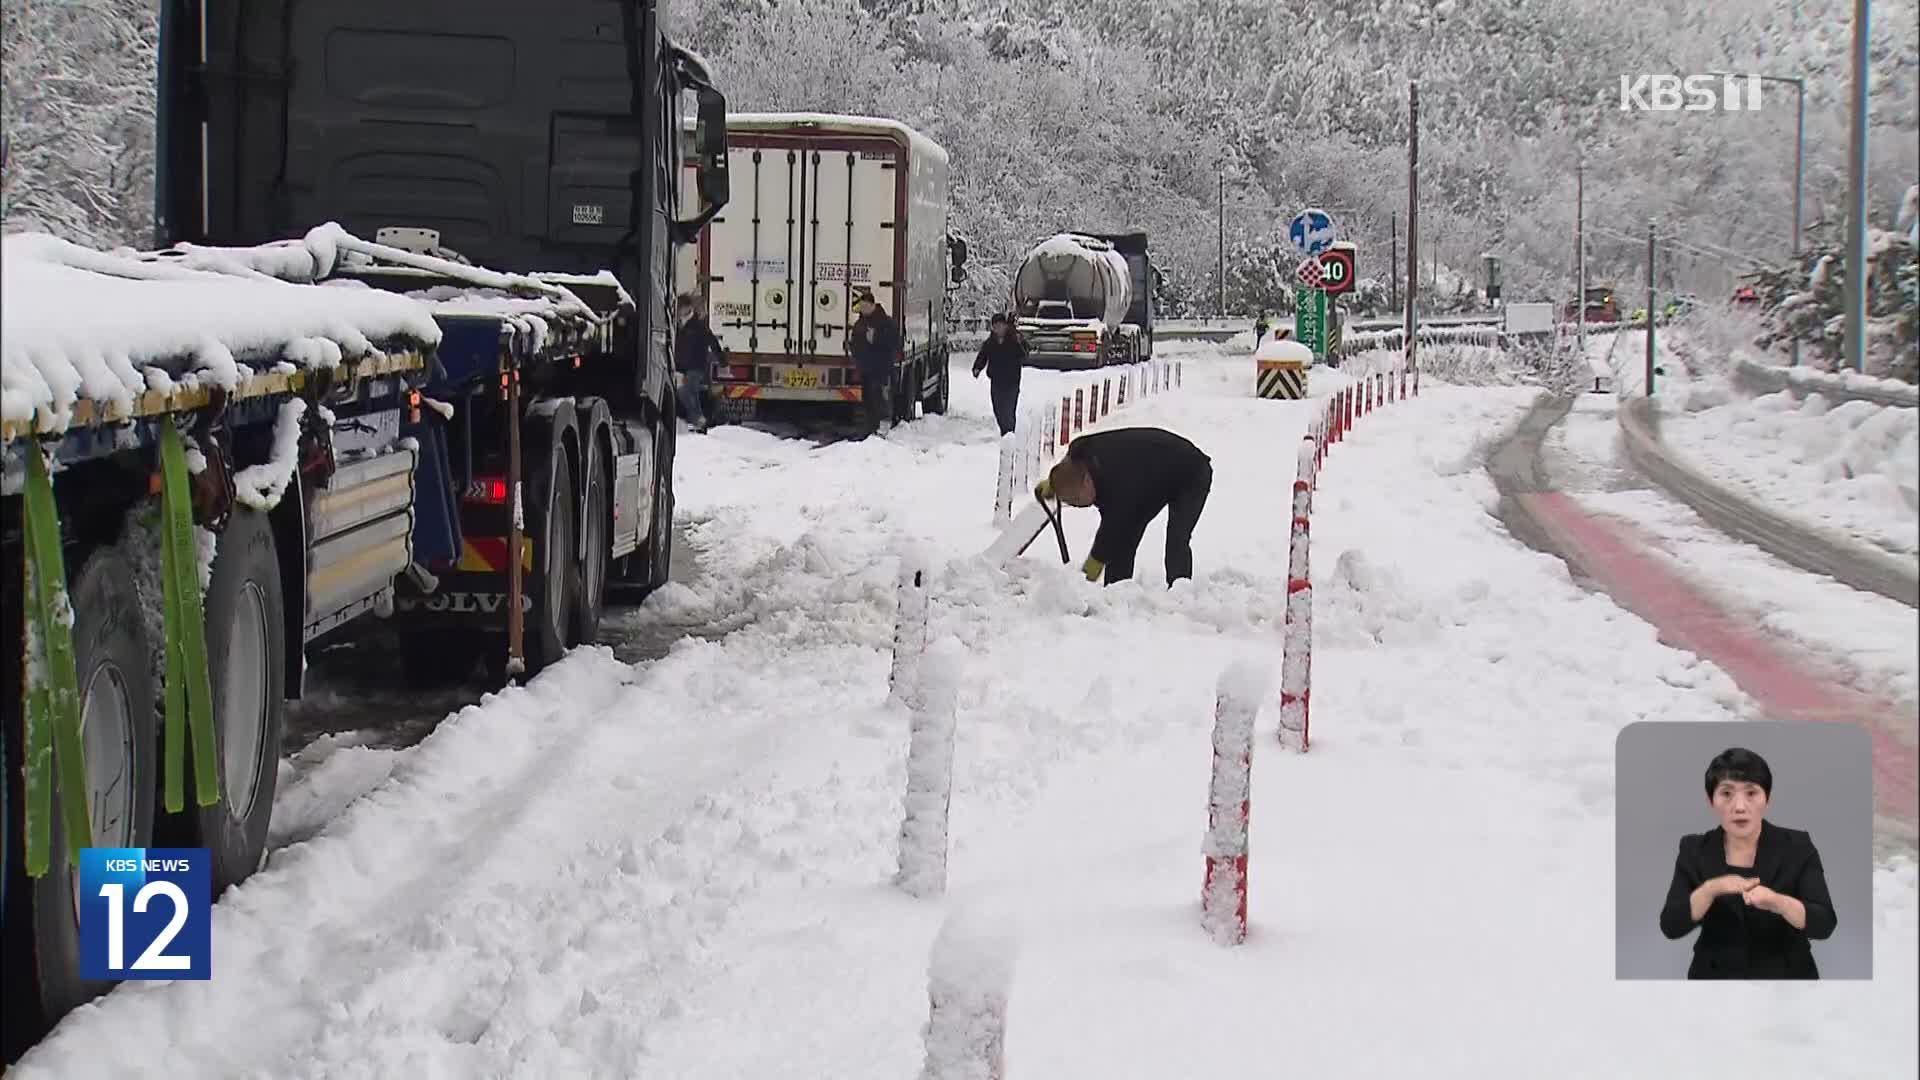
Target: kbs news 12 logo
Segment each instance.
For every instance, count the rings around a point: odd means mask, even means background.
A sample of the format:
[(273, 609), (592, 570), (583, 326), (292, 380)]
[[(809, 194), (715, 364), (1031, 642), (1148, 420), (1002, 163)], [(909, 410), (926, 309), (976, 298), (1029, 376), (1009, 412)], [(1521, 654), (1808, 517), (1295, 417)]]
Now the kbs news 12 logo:
[(1723, 111), (1728, 112), (1759, 111), (1762, 103), (1761, 78), (1751, 75), (1690, 75), (1683, 77), (1675, 74), (1630, 76), (1622, 74), (1620, 78), (1619, 111), (1698, 112)]
[(211, 978), (210, 947), (211, 868), (209, 849), (131, 848), (84, 848), (81, 853), (79, 882), (80, 974), (85, 980), (207, 980)]

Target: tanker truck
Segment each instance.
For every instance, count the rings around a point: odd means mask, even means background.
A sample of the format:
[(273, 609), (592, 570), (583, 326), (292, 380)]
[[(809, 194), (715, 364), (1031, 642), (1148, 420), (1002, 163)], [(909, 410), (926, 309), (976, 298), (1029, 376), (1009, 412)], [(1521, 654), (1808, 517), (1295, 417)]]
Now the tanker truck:
[(1029, 366), (1060, 369), (1082, 369), (1137, 362), (1153, 355), (1153, 269), (1147, 255), (1147, 236), (1143, 233), (1110, 234), (1064, 232), (1044, 240), (1030, 251), (1014, 273), (1011, 306), (1030, 348)]

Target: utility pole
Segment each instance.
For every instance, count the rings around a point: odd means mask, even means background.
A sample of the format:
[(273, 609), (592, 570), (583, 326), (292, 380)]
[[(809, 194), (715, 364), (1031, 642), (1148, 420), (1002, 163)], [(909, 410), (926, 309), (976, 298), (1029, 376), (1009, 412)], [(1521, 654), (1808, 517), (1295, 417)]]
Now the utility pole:
[(1851, 92), (1846, 266), (1844, 283), (1845, 301), (1845, 328), (1843, 341), (1847, 366), (1858, 372), (1864, 372), (1867, 291), (1865, 248), (1867, 200), (1867, 137), (1869, 0), (1853, 0)]
[(1390, 214), (1390, 237), (1389, 284), (1390, 291), (1389, 304), (1390, 309), (1397, 309), (1399, 305), (1398, 296), (1399, 263), (1398, 252), (1397, 211)]
[(1224, 194), (1225, 190), (1224, 167), (1219, 173), (1218, 222), (1218, 308), (1220, 317), (1224, 320), (1226, 316), (1226, 275), (1224, 249)]
[(1645, 375), (1645, 394), (1651, 400), (1655, 389), (1655, 223), (1650, 219), (1647, 226), (1646, 279)]
[(1408, 370), (1416, 371), (1418, 267), (1418, 95), (1417, 81), (1409, 84), (1408, 200), (1409, 220), (1407, 255), (1407, 282), (1404, 317), (1404, 335), (1405, 365)]
[[(1797, 273), (1804, 274), (1802, 251), (1802, 204), (1804, 152), (1805, 81), (1802, 76), (1792, 80), (1797, 92), (1794, 198), (1792, 244), (1793, 262)], [(1801, 348), (1797, 333), (1790, 342), (1792, 366), (1799, 367)]]
[(1586, 294), (1587, 286), (1586, 263), (1586, 250), (1584, 242), (1584, 147), (1580, 147), (1576, 165), (1576, 266), (1577, 292), (1575, 301), (1576, 309), (1577, 342), (1580, 355), (1583, 359), (1587, 356), (1586, 323)]

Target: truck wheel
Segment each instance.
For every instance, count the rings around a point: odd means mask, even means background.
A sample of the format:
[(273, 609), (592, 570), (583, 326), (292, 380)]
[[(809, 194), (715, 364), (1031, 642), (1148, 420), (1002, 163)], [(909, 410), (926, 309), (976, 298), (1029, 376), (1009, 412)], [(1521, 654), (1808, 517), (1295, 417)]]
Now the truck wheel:
[(536, 539), (536, 562), (527, 593), (533, 600), (532, 618), (524, 625), (524, 641), (529, 677), (558, 660), (565, 651), (574, 620), (577, 541), (572, 467), (563, 448), (556, 445), (536, 467), (529, 526)]
[[(85, 560), (72, 584), (73, 629), (93, 836), (84, 847), (151, 847), (159, 752), (154, 686), (139, 594), (131, 568), (116, 548), (97, 547)], [(6, 913), (9, 940), (7, 1041), (9, 1054), (30, 1045), (71, 1009), (111, 989), (112, 982), (89, 982), (79, 979), (78, 868), (71, 861), (56, 789), (51, 831), (51, 862), (47, 873), (38, 880), (22, 879), (9, 891), (15, 910)], [(25, 963), (20, 945), (30, 946), (33, 963)]]
[(656, 457), (656, 493), (648, 537), (641, 552), (645, 565), (641, 583), (647, 593), (666, 585), (670, 577), (675, 499), (672, 480), (677, 439), (676, 428), (670, 424), (662, 430), (660, 450)]
[(193, 780), (189, 779), (187, 807), (179, 816), (162, 816), (157, 830), (170, 846), (209, 848), (213, 896), (246, 879), (258, 868), (265, 846), (277, 780), (284, 715), (285, 651), (282, 590), (273, 530), (265, 514), (237, 508), (219, 542), (204, 602), (207, 646), (221, 798), (206, 808), (194, 803)]
[(584, 542), (585, 557), (578, 564), (578, 579), (574, 586), (576, 594), (576, 615), (571, 637), (572, 644), (592, 643), (596, 640), (604, 608), (610, 546), (608, 527), (609, 515), (609, 490), (604, 455), (597, 440), (591, 440), (588, 448), (584, 506), (580, 529)]
[(918, 364), (913, 364), (896, 370), (892, 387), (893, 395), (893, 423), (902, 424), (910, 422), (913, 418), (914, 407), (920, 393), (917, 380)]
[(926, 405), (926, 412), (935, 415), (946, 415), (950, 405), (951, 379), (951, 357), (943, 353), (940, 359), (936, 376), (936, 388)]

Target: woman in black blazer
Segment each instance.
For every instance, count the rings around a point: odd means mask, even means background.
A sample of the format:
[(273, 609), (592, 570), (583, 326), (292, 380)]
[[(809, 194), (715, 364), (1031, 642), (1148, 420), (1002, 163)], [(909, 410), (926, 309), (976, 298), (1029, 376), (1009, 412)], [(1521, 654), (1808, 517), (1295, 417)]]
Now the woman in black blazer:
[(1706, 799), (1721, 820), (1720, 828), (1681, 838), (1669, 892), (1660, 916), (1660, 928), (1669, 939), (1679, 939), (1700, 926), (1688, 979), (1818, 979), (1809, 940), (1825, 940), (1835, 931), (1836, 919), (1818, 852), (1808, 833), (1764, 822), (1773, 779), (1764, 759), (1750, 751), (1734, 747), (1713, 758), (1705, 774)]

